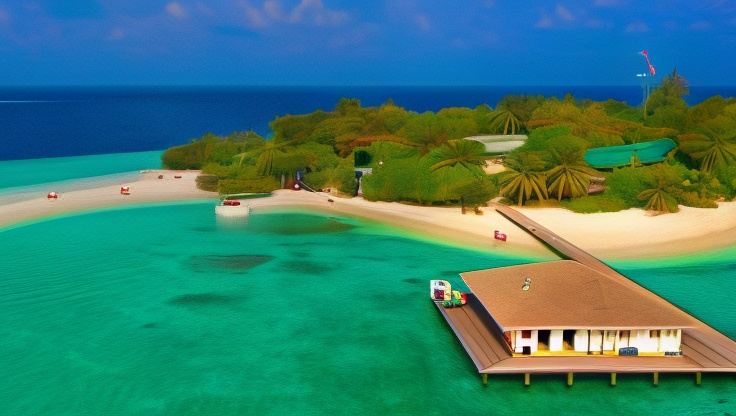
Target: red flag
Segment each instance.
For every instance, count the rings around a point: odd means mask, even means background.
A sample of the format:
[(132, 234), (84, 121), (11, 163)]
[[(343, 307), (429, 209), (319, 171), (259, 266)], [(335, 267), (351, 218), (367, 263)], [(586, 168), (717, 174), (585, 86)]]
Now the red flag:
[(645, 57), (648, 67), (649, 72), (651, 76), (655, 76), (656, 75), (656, 71), (655, 67), (651, 64), (649, 57), (648, 51), (646, 50), (641, 50), (640, 54)]

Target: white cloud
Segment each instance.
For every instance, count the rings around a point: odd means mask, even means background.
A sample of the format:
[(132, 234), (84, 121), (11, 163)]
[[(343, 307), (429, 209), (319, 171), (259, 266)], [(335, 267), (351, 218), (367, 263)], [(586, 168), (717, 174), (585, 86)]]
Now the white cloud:
[(270, 26), (274, 23), (297, 24), (310, 24), (316, 26), (336, 26), (345, 22), (349, 17), (348, 13), (344, 11), (331, 9), (327, 8), (321, 0), (302, 0), (290, 10), (285, 10), (279, 0), (266, 0), (261, 3), (259, 7), (251, 5), (249, 2), (242, 3), (246, 13), (246, 22), (248, 26), (255, 28), (262, 28)]
[(264, 12), (270, 19), (275, 20), (283, 20), (284, 16), (284, 13), (280, 3), (276, 0), (268, 0), (264, 2), (263, 7)]
[(554, 24), (553, 20), (547, 15), (546, 14), (541, 16), (537, 22), (536, 21), (535, 27), (540, 28), (546, 29), (548, 28), (552, 28)]
[(309, 21), (318, 26), (333, 26), (338, 25), (347, 20), (348, 16), (346, 12), (337, 10), (332, 10), (325, 7), (321, 0), (303, 0), (291, 11), (289, 19), (293, 23), (299, 23), (303, 21)]
[(187, 17), (187, 12), (185, 8), (179, 2), (173, 1), (175, 2), (169, 2), (165, 7), (166, 13), (171, 16), (177, 19), (183, 19)]
[(243, 6), (245, 11), (245, 15), (246, 25), (252, 28), (264, 28), (268, 26), (269, 22), (266, 16), (258, 9), (252, 6), (248, 3), (244, 3)]
[(555, 8), (555, 14), (561, 19), (565, 21), (570, 22), (575, 20), (574, 16), (570, 10), (564, 6), (560, 4), (557, 4)]
[(419, 15), (415, 16), (415, 22), (417, 26), (420, 30), (424, 32), (428, 32), (431, 30), (432, 26), (430, 22), (428, 17), (425, 15)]
[(648, 32), (650, 29), (648, 25), (642, 21), (633, 21), (626, 26), (625, 31), (628, 33), (641, 33)]

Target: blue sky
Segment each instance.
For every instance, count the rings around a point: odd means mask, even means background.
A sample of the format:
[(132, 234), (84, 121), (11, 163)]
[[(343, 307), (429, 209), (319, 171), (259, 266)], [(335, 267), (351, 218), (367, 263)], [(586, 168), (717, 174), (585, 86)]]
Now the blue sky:
[(633, 75), (646, 69), (638, 50), (647, 49), (660, 74), (677, 67), (693, 85), (736, 85), (736, 0), (659, 1), (597, 0), (524, 1), (503, 0), (451, 1), (386, 0), (363, 1), (323, 0), (0, 0), (0, 84), (9, 85), (502, 85), (636, 85)]

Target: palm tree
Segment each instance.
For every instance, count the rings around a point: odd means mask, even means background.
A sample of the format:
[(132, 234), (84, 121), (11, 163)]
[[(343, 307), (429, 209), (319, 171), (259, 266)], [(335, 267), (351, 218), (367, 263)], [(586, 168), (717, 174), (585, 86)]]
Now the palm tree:
[(242, 165), (242, 163), (246, 157), (255, 157), (257, 170), (260, 175), (265, 176), (274, 174), (275, 169), (274, 162), (279, 156), (283, 156), (286, 152), (286, 148), (290, 143), (285, 141), (277, 142), (272, 139), (265, 142), (263, 145), (249, 151), (244, 152), (234, 156), (234, 158), (239, 158), (239, 165)]
[(520, 130), (521, 124), (520, 120), (514, 113), (509, 110), (500, 110), (490, 119), (490, 124), (493, 129), (497, 131), (502, 131), (504, 135), (512, 134), (516, 134)]
[(573, 197), (579, 197), (587, 195), (590, 184), (591, 177), (597, 173), (594, 169), (590, 168), (583, 160), (581, 151), (577, 149), (564, 150), (560, 151), (553, 148), (552, 153), (552, 160), (554, 167), (547, 171), (548, 187), (548, 192), (552, 195), (556, 195), (559, 202), (564, 196)]
[(509, 170), (503, 173), (500, 182), (502, 187), (500, 191), (503, 195), (515, 198), (519, 206), (523, 205), (524, 201), (536, 196), (540, 200), (544, 200), (548, 198), (545, 174), (540, 170), (544, 168), (544, 163), (540, 157), (530, 153), (522, 153), (514, 157), (510, 157), (506, 159), (505, 165)]
[(700, 167), (701, 171), (708, 173), (730, 164), (733, 164), (736, 160), (736, 137), (728, 137), (719, 132), (711, 130), (709, 135), (693, 133), (678, 136), (678, 140), (680, 144), (680, 150), (687, 154), (693, 159), (700, 162)]
[(662, 213), (677, 212), (678, 210), (676, 201), (673, 196), (668, 193), (664, 188), (661, 180), (656, 187), (642, 191), (637, 197), (641, 200), (648, 200), (645, 209), (650, 211), (654, 211)]
[(478, 167), (485, 166), (484, 146), (480, 143), (475, 141), (462, 139), (458, 140), (451, 140), (431, 152), (428, 156), (433, 163), (430, 169), (434, 171), (445, 168), (459, 165), (474, 173), (478, 172)]
[(720, 115), (704, 123), (702, 129), (697, 133), (683, 134), (678, 136), (679, 148), (682, 152), (687, 154), (694, 160), (700, 162), (700, 168), (702, 172), (710, 173), (728, 165), (736, 163), (736, 121), (723, 115)]

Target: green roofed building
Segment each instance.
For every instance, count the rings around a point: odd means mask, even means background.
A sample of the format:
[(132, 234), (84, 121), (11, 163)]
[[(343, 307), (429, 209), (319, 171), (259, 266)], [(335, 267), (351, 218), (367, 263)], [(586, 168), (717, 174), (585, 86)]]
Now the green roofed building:
[(675, 142), (668, 138), (663, 138), (657, 140), (646, 142), (627, 145), (602, 147), (595, 148), (587, 150), (584, 156), (584, 160), (592, 167), (600, 169), (612, 168), (630, 165), (635, 157), (637, 158), (639, 163), (648, 164), (660, 162), (664, 160), (669, 152), (676, 147)]

